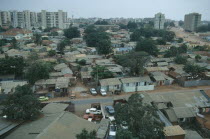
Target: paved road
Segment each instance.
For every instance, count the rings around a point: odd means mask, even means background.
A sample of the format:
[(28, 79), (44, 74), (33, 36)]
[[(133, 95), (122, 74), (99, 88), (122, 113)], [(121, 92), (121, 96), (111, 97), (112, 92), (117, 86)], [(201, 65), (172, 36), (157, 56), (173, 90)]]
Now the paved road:
[[(125, 95), (114, 96), (108, 97), (95, 98), (79, 99), (71, 100), (61, 101), (64, 102), (71, 102), (77, 105), (82, 105), (94, 103), (109, 103), (113, 102), (113, 99), (120, 99), (129, 97), (132, 94), (130, 93), (129, 93)], [(201, 90), (201, 89), (191, 89), (187, 90), (181, 90), (173, 91), (157, 92), (152, 92), (152, 94), (157, 94), (157, 93), (161, 94), (170, 93), (182, 93), (193, 92)], [(208, 88), (203, 88), (202, 90), (209, 90), (210, 88), (210, 87)], [(62, 102), (60, 101), (52, 101), (55, 102)], [(151, 93), (150, 91), (149, 93)]]

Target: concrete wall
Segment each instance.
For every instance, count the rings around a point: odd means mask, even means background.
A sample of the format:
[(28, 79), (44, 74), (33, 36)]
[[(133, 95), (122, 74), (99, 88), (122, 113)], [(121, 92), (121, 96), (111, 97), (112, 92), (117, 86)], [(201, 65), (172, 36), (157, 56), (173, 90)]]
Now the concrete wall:
[(178, 84), (184, 87), (200, 86), (206, 86), (210, 85), (210, 80), (198, 80), (188, 81), (178, 80)]
[(128, 86), (125, 84), (122, 85), (122, 91), (126, 92), (130, 92), (143, 91), (150, 90), (154, 90), (154, 85), (149, 85), (143, 86), (145, 85), (138, 86), (137, 87), (135, 83), (129, 83), (129, 86)]
[(119, 88), (115, 87), (117, 86), (101, 86), (101, 89), (104, 89), (106, 91), (110, 91), (121, 90), (121, 85), (120, 83)]
[(154, 90), (154, 85), (148, 85), (144, 86), (137, 86), (137, 91), (141, 91)]

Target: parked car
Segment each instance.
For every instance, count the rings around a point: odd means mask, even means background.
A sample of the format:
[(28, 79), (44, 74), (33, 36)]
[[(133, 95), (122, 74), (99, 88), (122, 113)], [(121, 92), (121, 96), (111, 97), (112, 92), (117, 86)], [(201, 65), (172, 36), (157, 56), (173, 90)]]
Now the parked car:
[(106, 111), (111, 115), (114, 115), (115, 112), (113, 107), (111, 106), (105, 106)]
[(87, 109), (86, 112), (88, 114), (101, 114), (102, 113), (101, 110), (97, 110), (96, 108), (89, 108), (91, 109)]
[(116, 136), (116, 129), (117, 129), (115, 125), (110, 125), (109, 132), (109, 136)]
[(49, 98), (44, 96), (40, 96), (39, 99), (41, 101), (45, 101), (49, 100)]
[(95, 88), (91, 88), (90, 91), (91, 94), (93, 95), (97, 95), (97, 92)]
[(107, 94), (105, 90), (104, 89), (100, 89), (100, 92), (102, 96), (106, 96)]

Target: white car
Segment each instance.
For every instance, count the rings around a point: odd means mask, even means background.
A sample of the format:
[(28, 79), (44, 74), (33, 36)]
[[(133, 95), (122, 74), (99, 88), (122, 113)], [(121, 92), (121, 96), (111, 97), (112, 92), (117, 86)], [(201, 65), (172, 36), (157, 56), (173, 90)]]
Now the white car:
[(92, 95), (97, 95), (97, 92), (95, 88), (91, 88), (90, 91)]
[(105, 90), (104, 89), (100, 89), (100, 92), (102, 96), (106, 96), (107, 94)]
[(109, 136), (116, 136), (116, 126), (114, 125), (110, 125), (109, 134)]
[(86, 114), (101, 114), (102, 113), (101, 110), (97, 110), (96, 108), (91, 108), (86, 110)]

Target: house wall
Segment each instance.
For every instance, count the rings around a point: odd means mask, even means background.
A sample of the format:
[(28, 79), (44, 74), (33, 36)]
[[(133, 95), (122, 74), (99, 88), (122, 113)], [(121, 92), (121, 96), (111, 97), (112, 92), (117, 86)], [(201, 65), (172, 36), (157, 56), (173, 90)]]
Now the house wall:
[(145, 82), (139, 82), (137, 87), (136, 84), (137, 83), (129, 83), (129, 86), (126, 85), (128, 84), (123, 84), (122, 87), (122, 91), (126, 92), (130, 92), (143, 91), (150, 90), (154, 90), (154, 85), (145, 85), (147, 86), (143, 85), (146, 83)]
[(175, 136), (166, 136), (165, 139), (184, 139), (185, 137), (185, 135), (179, 135)]
[(178, 84), (184, 87), (188, 87), (199, 86), (206, 86), (210, 85), (210, 80), (198, 80), (188, 81), (178, 80)]

